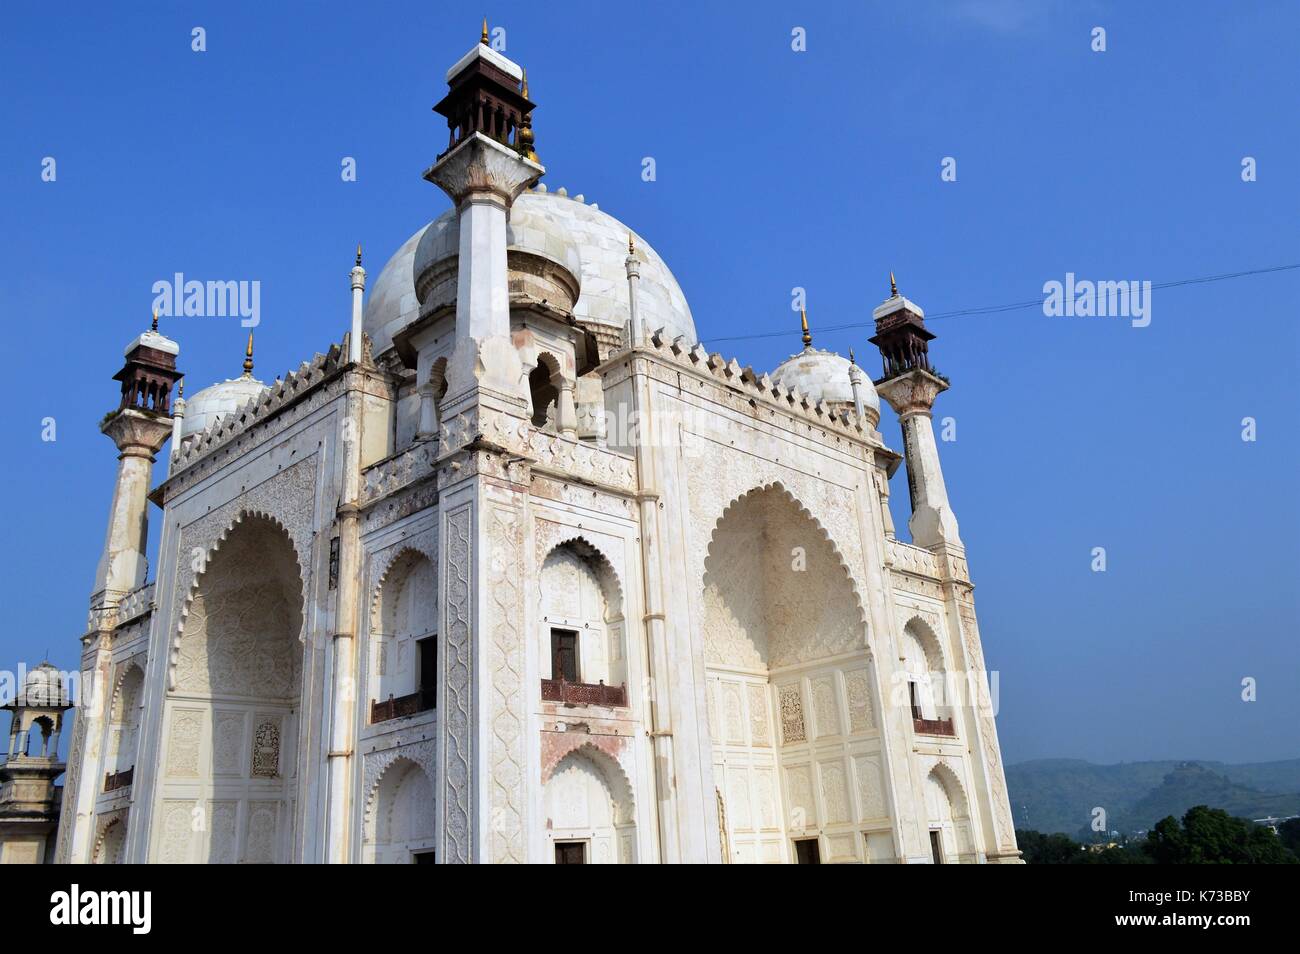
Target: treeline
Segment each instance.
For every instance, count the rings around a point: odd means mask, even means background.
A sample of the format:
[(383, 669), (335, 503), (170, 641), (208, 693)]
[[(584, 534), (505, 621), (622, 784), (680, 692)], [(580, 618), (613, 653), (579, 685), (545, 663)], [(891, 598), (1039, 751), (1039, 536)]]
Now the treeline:
[(1202, 805), (1189, 809), (1180, 820), (1171, 815), (1158, 822), (1144, 840), (1131, 840), (1109, 847), (1083, 844), (1063, 834), (1047, 834), (1030, 830), (1017, 830), (1017, 838), (1024, 862), (1032, 864), (1300, 864), (1300, 818), (1283, 822), (1276, 835), (1271, 829)]

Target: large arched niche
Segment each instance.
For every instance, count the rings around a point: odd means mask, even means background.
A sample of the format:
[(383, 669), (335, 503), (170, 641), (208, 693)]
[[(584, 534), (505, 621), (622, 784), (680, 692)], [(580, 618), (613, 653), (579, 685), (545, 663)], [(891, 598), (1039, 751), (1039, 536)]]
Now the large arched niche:
[[(433, 691), (432, 679), (427, 677), (433, 667), (438, 620), (437, 585), (436, 567), (426, 554), (418, 549), (408, 547), (402, 549), (390, 562), (375, 590), (370, 619), (368, 670), (370, 701), (381, 701), (394, 697), (404, 697), (421, 690)], [(431, 708), (434, 702), (431, 696), (422, 708)]]
[(561, 757), (544, 777), (543, 808), (547, 845), (547, 861), (574, 857), (564, 846), (579, 846), (577, 853), (584, 863), (636, 863), (635, 808), (632, 786), (622, 768), (612, 756), (593, 745), (580, 745)]
[(819, 523), (782, 487), (775, 485), (748, 492), (729, 504), (715, 526), (708, 548), (703, 577), (704, 647), (708, 664), (761, 671), (781, 668), (823, 657), (866, 649), (865, 613), (852, 579), (836, 547)]
[(433, 787), (424, 769), (413, 761), (399, 756), (382, 773), (370, 798), (364, 826), (362, 858), (364, 863), (405, 864), (423, 860), (432, 861), (435, 835), (435, 799)]
[(742, 862), (784, 862), (796, 859), (795, 841), (815, 840), (823, 860), (860, 856), (864, 823), (879, 824), (878, 776), (868, 774), (878, 763), (879, 700), (869, 652), (864, 608), (844, 559), (820, 523), (783, 487), (771, 484), (740, 495), (726, 508), (712, 531), (702, 576), (702, 647), (705, 661), (713, 758), (730, 860)]
[(303, 586), (297, 554), (285, 528), (269, 517), (247, 513), (231, 526), (196, 577), (173, 655), (173, 678), (164, 703), (162, 746), (152, 859), (167, 862), (277, 862), (290, 860), (297, 793), (298, 716), (301, 705), (303, 653)]
[(582, 537), (572, 537), (553, 546), (543, 559), (538, 577), (539, 659), (543, 679), (554, 679), (553, 635), (556, 630), (577, 633), (579, 683), (624, 686), (628, 679), (625, 612), (622, 588), (611, 562), (598, 548)]

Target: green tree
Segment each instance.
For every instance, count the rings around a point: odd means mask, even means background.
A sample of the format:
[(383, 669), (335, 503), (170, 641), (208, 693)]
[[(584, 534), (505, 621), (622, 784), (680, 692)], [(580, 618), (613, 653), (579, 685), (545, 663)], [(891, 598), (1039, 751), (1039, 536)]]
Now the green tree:
[(1282, 841), (1269, 829), (1232, 816), (1222, 810), (1200, 805), (1187, 810), (1181, 823), (1172, 815), (1157, 823), (1147, 839), (1145, 850), (1157, 864), (1264, 864), (1297, 863), (1297, 858), (1283, 846)]
[(1023, 861), (1028, 864), (1068, 864), (1084, 853), (1081, 845), (1074, 841), (1066, 835), (1057, 833), (1047, 834), (1032, 830), (1017, 830), (1016, 835)]
[(1296, 856), (1300, 858), (1300, 818), (1293, 818), (1282, 823), (1278, 829), (1278, 836), (1284, 846)]

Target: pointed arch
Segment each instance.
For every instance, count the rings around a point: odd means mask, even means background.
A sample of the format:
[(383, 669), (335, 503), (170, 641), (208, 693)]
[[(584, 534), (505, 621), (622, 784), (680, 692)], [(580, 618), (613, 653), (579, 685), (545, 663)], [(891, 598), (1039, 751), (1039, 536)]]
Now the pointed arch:
[(109, 708), (108, 745), (105, 762), (107, 774), (120, 773), (134, 767), (141, 724), (143, 701), (144, 671), (134, 658), (123, 663), (117, 675)]
[(618, 575), (608, 557), (588, 540), (579, 535), (573, 535), (553, 545), (540, 562), (535, 594), (541, 626), (537, 635), (543, 680), (562, 679), (558, 666), (566, 672), (563, 677), (570, 682), (592, 685), (625, 686), (627, 682), (626, 612)]
[(941, 673), (947, 671), (946, 658), (942, 641), (930, 623), (921, 614), (913, 614), (902, 627), (902, 633), (910, 633), (920, 644), (924, 652), (926, 660), (932, 672)]
[(126, 817), (121, 814), (113, 814), (104, 818), (101, 822), (92, 851), (91, 857), (94, 864), (124, 864), (124, 854), (126, 830)]
[(432, 850), (436, 818), (434, 789), (432, 781), (422, 766), (407, 756), (398, 755), (387, 765), (367, 791), (363, 827), (363, 861), (371, 863), (410, 863), (412, 855)]
[[(200, 565), (193, 573), (174, 628), (170, 637), (167, 661), (167, 689), (174, 692), (176, 688), (176, 667), (179, 659), (181, 640), (196, 597), (202, 583), (213, 560), (237, 528), (249, 521), (264, 521), (274, 525), (283, 535), (295, 557), (301, 590), (301, 605), (305, 608), (310, 602), (309, 582), (310, 578), (309, 556), (301, 553), (289, 527), (276, 515), (259, 508), (244, 508), (230, 521), (204, 553)], [(303, 611), (298, 636), (299, 641), (305, 645), (307, 614)], [(187, 555), (182, 552), (180, 559), (185, 560)]]
[[(611, 606), (616, 606), (625, 612), (623, 583), (609, 555), (587, 535), (580, 532), (574, 532), (560, 538), (549, 545), (538, 561), (539, 568), (554, 553), (564, 547), (571, 547), (591, 563), (596, 570), (607, 600)], [(540, 594), (541, 583), (539, 576), (538, 589)]]
[(766, 492), (772, 492), (778, 494), (815, 528), (819, 538), (827, 544), (834, 555), (838, 570), (850, 586), (859, 615), (860, 622), (866, 627), (868, 620), (866, 606), (848, 562), (836, 541), (818, 518), (780, 479), (754, 486), (730, 500), (723, 508), (713, 523), (705, 558), (705, 564), (713, 553), (717, 530), (729, 513), (741, 506), (748, 500)]
[(431, 677), (421, 669), (431, 669), (435, 662), (435, 644), (430, 639), (436, 634), (438, 626), (436, 562), (423, 550), (407, 543), (391, 555), (373, 592), (367, 634), (367, 661), (366, 681), (370, 701), (379, 702), (427, 690), (428, 698), (421, 696), (417, 711), (424, 711), (433, 705)]
[(569, 747), (543, 767), (543, 786), (549, 784), (561, 770), (565, 763), (575, 758), (584, 759), (593, 765), (606, 784), (614, 803), (614, 820), (617, 825), (631, 824), (635, 817), (635, 798), (632, 783), (620, 760), (590, 741), (582, 741)]

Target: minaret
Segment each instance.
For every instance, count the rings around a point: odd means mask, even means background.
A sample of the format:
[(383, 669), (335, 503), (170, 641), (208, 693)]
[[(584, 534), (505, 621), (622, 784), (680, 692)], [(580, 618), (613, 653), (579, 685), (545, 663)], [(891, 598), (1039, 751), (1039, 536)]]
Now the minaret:
[(172, 432), (171, 388), (182, 376), (175, 366), (180, 346), (158, 332), (156, 313), (150, 330), (133, 339), (125, 348), (125, 366), (113, 377), (122, 383), (120, 405), (102, 422), (100, 430), (112, 439), (119, 450), (119, 466), (104, 548), (99, 565), (92, 604), (98, 608), (116, 604), (122, 596), (144, 584), (146, 572), (147, 500), (154, 458)]
[(961, 546), (957, 523), (948, 500), (931, 421), (931, 410), (936, 396), (948, 388), (948, 383), (934, 373), (928, 359), (928, 342), (936, 337), (925, 328), (923, 310), (898, 292), (894, 274), (890, 272), (891, 296), (873, 311), (877, 333), (869, 340), (880, 349), (883, 360), (883, 377), (875, 383), (876, 390), (898, 414), (903, 433), (905, 458), (913, 513), (909, 523), (913, 544), (927, 548), (942, 544)]
[[(433, 109), (448, 119), (449, 145), (423, 177), (442, 188), (454, 202), (459, 216), (459, 248), (454, 350), (447, 369), (446, 413), (455, 414), (484, 399), (504, 410), (526, 413), (527, 390), (520, 358), (511, 339), (506, 254), (508, 213), (515, 199), (545, 173), (535, 155), (531, 124), (533, 103), (529, 100), (523, 68), (488, 46), (485, 28), (479, 42), (446, 73), (449, 92)], [(417, 373), (423, 381), (430, 372), (422, 355)]]
[(348, 361), (356, 363), (360, 361), (362, 356), (363, 314), (363, 295), (365, 287), (366, 272), (362, 267), (362, 248), (359, 242), (357, 247), (355, 264), (351, 271), (352, 306)]
[(638, 299), (639, 277), (639, 261), (636, 257), (633, 235), (629, 232), (628, 241), (628, 254), (625, 260), (625, 266), (629, 290), (629, 319), (627, 332), (629, 349), (634, 348), (639, 342), (642, 336), (639, 322)]

